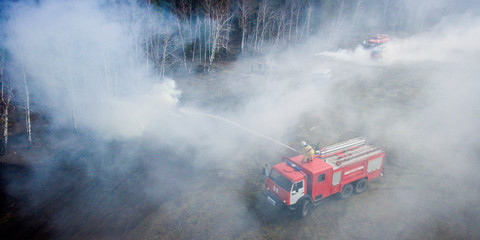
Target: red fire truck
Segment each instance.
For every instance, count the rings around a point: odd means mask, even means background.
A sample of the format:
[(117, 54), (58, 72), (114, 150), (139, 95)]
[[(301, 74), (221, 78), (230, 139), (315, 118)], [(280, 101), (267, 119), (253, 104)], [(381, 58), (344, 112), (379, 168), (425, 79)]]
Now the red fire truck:
[(364, 40), (363, 44), (365, 48), (368, 48), (375, 47), (388, 42), (390, 41), (390, 36), (385, 34), (378, 34), (374, 36), (372, 36), (370, 37), (365, 40)]
[[(385, 153), (381, 148), (368, 145), (364, 137), (359, 137), (323, 148), (316, 152), (311, 161), (304, 163), (302, 161), (303, 154), (292, 158), (284, 157), (282, 161), (272, 167), (270, 173), (266, 178), (266, 188), (263, 193), (267, 200), (275, 207), (286, 208), (296, 211), (299, 217), (304, 217), (308, 215), (312, 206), (316, 206), (321, 200), (331, 195), (338, 193), (342, 199), (350, 197), (353, 192), (360, 193), (366, 190), (368, 182), (373, 179), (381, 176), (382, 172)], [(268, 173), (267, 168), (263, 172)]]

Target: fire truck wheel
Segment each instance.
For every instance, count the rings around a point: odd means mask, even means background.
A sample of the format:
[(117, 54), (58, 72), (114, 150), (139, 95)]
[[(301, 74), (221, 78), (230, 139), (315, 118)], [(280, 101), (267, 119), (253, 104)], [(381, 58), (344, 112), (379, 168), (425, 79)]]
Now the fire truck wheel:
[(297, 210), (298, 217), (302, 218), (308, 216), (309, 213), (311, 208), (311, 204), (309, 200), (308, 199), (304, 199), (300, 204), (299, 208)]
[(353, 188), (352, 184), (348, 184), (343, 187), (340, 197), (341, 195), (341, 199), (345, 199), (349, 198), (352, 194), (353, 192)]
[(356, 193), (358, 194), (363, 192), (367, 189), (368, 185), (368, 181), (364, 178), (360, 180), (356, 183), (354, 190), (355, 192)]

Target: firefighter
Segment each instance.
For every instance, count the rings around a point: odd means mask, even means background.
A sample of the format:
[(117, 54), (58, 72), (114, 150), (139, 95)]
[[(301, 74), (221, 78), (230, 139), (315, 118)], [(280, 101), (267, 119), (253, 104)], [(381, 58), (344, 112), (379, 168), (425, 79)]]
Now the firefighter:
[(302, 162), (305, 163), (311, 161), (312, 161), (313, 155), (314, 155), (314, 151), (313, 148), (304, 141), (301, 142), (301, 143), (304, 149), (303, 150), (304, 156), (303, 154)]

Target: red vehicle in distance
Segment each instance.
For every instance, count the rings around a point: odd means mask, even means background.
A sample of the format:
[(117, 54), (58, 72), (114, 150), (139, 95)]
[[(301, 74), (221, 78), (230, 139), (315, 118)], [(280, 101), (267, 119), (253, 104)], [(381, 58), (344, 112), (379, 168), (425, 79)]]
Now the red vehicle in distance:
[(385, 34), (378, 34), (374, 36), (372, 36), (370, 37), (365, 40), (364, 39), (363, 46), (366, 48), (372, 48), (388, 42), (390, 41), (390, 36)]

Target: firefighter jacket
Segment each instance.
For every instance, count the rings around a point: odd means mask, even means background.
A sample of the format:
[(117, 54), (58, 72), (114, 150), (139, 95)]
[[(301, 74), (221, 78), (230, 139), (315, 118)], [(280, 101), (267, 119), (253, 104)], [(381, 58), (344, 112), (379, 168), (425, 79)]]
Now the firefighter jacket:
[(307, 160), (312, 160), (313, 154), (314, 156), (314, 151), (312, 147), (310, 145), (306, 145), (308, 146), (305, 146), (303, 150), (304, 154), (302, 160), (304, 163)]

